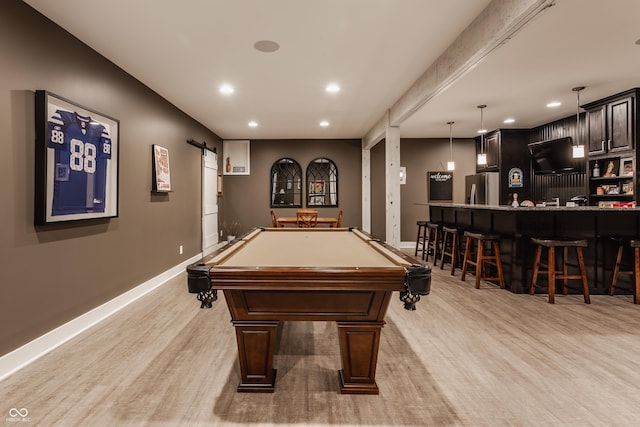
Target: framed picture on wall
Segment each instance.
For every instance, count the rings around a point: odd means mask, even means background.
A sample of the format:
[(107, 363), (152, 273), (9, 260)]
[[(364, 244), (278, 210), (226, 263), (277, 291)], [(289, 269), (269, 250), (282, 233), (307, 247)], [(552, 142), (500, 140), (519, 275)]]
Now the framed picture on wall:
[(119, 121), (44, 90), (37, 90), (35, 96), (36, 149), (35, 154), (35, 203), (34, 222), (38, 225), (77, 220), (118, 217), (118, 187)]
[(309, 194), (312, 195), (324, 195), (325, 180), (314, 180), (314, 181), (310, 181), (309, 186)]
[(427, 171), (427, 185), (428, 191), (427, 200), (430, 202), (453, 202), (453, 172), (447, 171), (448, 172), (438, 171)]
[(170, 192), (171, 190), (170, 172), (169, 153), (166, 148), (154, 144), (152, 147), (153, 153), (153, 167), (152, 190), (156, 192)]
[(634, 160), (631, 156), (630, 158), (622, 158), (620, 161), (620, 173), (619, 171), (620, 176), (633, 176), (635, 172), (634, 164)]

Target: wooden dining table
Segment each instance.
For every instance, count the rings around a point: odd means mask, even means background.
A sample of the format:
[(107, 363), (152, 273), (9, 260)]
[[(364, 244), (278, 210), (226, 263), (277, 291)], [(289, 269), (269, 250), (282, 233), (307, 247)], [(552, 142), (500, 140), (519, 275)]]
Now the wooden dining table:
[[(337, 227), (338, 218), (332, 217), (317, 217), (317, 226), (327, 226), (332, 228)], [(276, 219), (277, 227), (284, 227), (288, 225), (293, 226), (297, 226), (297, 216), (291, 217), (279, 217)]]

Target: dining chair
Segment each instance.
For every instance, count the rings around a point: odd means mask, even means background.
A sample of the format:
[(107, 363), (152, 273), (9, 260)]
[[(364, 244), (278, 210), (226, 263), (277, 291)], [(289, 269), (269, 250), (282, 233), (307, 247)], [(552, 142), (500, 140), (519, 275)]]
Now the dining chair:
[(296, 213), (298, 227), (305, 228), (312, 228), (317, 226), (317, 222), (318, 212), (315, 210), (298, 210)]
[(271, 210), (270, 213), (271, 215), (272, 227), (276, 227), (278, 226), (277, 221), (276, 215), (274, 211), (275, 210)]
[(344, 211), (340, 210), (338, 216), (336, 224), (336, 227), (339, 228), (342, 226), (342, 220), (343, 212)]

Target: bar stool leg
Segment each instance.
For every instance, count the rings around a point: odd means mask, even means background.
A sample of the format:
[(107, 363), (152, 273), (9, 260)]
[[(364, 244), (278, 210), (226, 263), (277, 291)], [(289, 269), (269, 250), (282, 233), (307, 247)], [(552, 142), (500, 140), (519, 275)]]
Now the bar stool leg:
[(585, 303), (590, 304), (590, 297), (587, 279), (586, 276), (586, 270), (584, 262), (583, 253), (581, 247), (576, 247), (576, 251), (578, 259), (579, 266), (583, 288), (583, 292)]
[(462, 269), (461, 280), (465, 282), (466, 271), (467, 273), (467, 267), (468, 263), (467, 263), (471, 248), (471, 244), (472, 240), (471, 237), (467, 237), (466, 240), (465, 246), (465, 250)]
[(639, 298), (640, 292), (640, 248), (634, 248), (634, 279), (635, 285), (634, 300), (634, 304), (640, 304)]
[(562, 273), (564, 277), (563, 276), (562, 289), (562, 294), (566, 296), (568, 292), (568, 281), (567, 277), (568, 273), (568, 268), (567, 264), (568, 256), (568, 248), (564, 246), (562, 256), (562, 264), (563, 268)]
[(477, 246), (476, 269), (475, 284), (475, 288), (478, 289), (480, 288), (480, 280), (482, 276), (483, 267), (484, 261), (484, 242), (480, 239)]
[(501, 258), (499, 246), (499, 242), (495, 241), (494, 240), (493, 245), (494, 254), (496, 257), (496, 265), (501, 289), (504, 289), (505, 287), (501, 262)]
[(615, 290), (615, 286), (616, 286), (620, 270), (620, 264), (622, 259), (623, 251), (623, 246), (621, 243), (618, 248), (616, 259), (613, 272), (612, 279), (609, 289), (609, 295), (613, 297)]
[(453, 240), (453, 246), (452, 250), (453, 256), (452, 256), (451, 275), (455, 275), (455, 270), (457, 262), (458, 264), (459, 258), (459, 237), (458, 235), (454, 235)]
[(552, 246), (548, 248), (548, 278), (549, 286), (548, 284), (549, 289), (548, 294), (549, 292), (549, 303), (554, 304), (555, 302), (555, 267), (556, 269), (555, 262), (555, 248)]
[(458, 258), (456, 252), (458, 250), (456, 242), (457, 242), (457, 233), (450, 230), (443, 226), (442, 236), (441, 240), (440, 269), (443, 270), (445, 265), (445, 257), (449, 257), (451, 264), (451, 274), (454, 275), (456, 263)]
[(536, 287), (539, 270), (542, 249), (541, 245), (536, 248), (536, 252), (534, 262), (534, 266), (533, 271), (532, 280), (529, 292), (530, 296), (535, 294), (535, 287)]

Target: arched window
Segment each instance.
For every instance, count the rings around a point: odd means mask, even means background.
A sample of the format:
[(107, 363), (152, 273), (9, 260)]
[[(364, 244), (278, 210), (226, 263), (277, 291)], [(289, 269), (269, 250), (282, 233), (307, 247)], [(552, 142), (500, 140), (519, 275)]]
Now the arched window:
[(302, 197), (301, 180), (302, 176), (301, 167), (295, 160), (288, 158), (282, 158), (273, 163), (271, 170), (270, 191), (270, 205), (272, 208), (285, 207), (302, 207)]
[(318, 158), (311, 161), (307, 167), (306, 173), (307, 191), (307, 206), (313, 206), (338, 207), (338, 175), (337, 168), (334, 162), (327, 158)]

